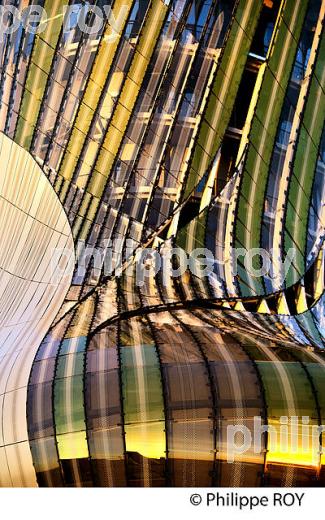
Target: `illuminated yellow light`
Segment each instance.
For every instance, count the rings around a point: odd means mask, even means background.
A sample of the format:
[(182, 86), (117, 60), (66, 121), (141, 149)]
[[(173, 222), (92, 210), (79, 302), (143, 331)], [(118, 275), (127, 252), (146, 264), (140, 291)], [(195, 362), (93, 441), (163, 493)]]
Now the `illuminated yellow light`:
[(324, 258), (324, 251), (325, 250), (321, 249), (316, 262), (316, 270), (315, 293), (315, 300), (317, 300), (323, 293), (325, 284), (325, 280), (324, 265), (325, 265)]
[(265, 299), (262, 299), (258, 307), (257, 312), (259, 313), (266, 314), (270, 314), (270, 312), (269, 308)]
[[(267, 463), (278, 464), (291, 464), (297, 466), (313, 467), (317, 468), (320, 463), (320, 457), (318, 439), (318, 434), (314, 438), (313, 429), (318, 425), (312, 422), (306, 426), (302, 426), (302, 424), (298, 423), (295, 431), (290, 424), (281, 427), (278, 420), (269, 421), (270, 428), (272, 426), (277, 435), (273, 437), (269, 431), (268, 443), (269, 445), (266, 460)], [(281, 428), (284, 428), (283, 432), (287, 432), (287, 437), (284, 433), (284, 440), (281, 441)]]
[(297, 311), (298, 313), (302, 313), (308, 310), (307, 300), (306, 299), (305, 288), (302, 286), (300, 286), (298, 292), (297, 307)]
[(281, 293), (278, 303), (278, 314), (283, 315), (290, 315), (290, 313), (286, 299), (284, 293)]
[(89, 456), (86, 435), (85, 430), (80, 432), (76, 432), (58, 435), (57, 437), (58, 449), (60, 459), (75, 459), (86, 458)]
[(235, 305), (234, 308), (234, 310), (240, 311), (244, 311), (246, 310), (243, 304), (240, 300), (238, 300)]
[(280, 451), (273, 451), (267, 455), (267, 463), (284, 464), (290, 464), (298, 466), (318, 467), (319, 457), (314, 454), (310, 453), (302, 453), (296, 454), (288, 452), (284, 452)]
[(148, 458), (160, 459), (165, 457), (166, 443), (164, 428), (164, 423), (160, 422), (156, 422), (152, 423), (131, 424), (125, 426), (126, 442), (126, 451), (139, 453), (141, 455)]

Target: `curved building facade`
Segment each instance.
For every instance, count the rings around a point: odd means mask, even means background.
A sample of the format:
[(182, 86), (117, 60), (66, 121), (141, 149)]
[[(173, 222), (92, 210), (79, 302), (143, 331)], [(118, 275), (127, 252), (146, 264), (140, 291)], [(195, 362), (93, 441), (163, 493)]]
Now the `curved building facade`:
[[(91, 2), (6, 0), (1, 4), (0, 63), (0, 272), (0, 486), (79, 486), (321, 486), (325, 484), (323, 445), (325, 426), (324, 286), (325, 65), (325, 0), (118, 0)], [(31, 17), (36, 5), (44, 15), (37, 27)]]

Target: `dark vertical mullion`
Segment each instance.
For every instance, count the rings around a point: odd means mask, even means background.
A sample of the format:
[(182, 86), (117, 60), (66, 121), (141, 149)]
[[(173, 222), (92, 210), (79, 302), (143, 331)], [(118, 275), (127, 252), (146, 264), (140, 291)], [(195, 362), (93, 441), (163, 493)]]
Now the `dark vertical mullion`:
[[(124, 468), (126, 481), (126, 485), (129, 486), (130, 482), (128, 469), (127, 458), (126, 442), (125, 423), (124, 404), (123, 389), (122, 370), (123, 371), (121, 351), (121, 321), (122, 320), (118, 319), (117, 324), (117, 343), (118, 371), (119, 376), (120, 398), (121, 420), (122, 439), (123, 443), (124, 455)], [(118, 314), (120, 314), (123, 303), (122, 302), (123, 298), (121, 286), (121, 282), (120, 278), (117, 278), (117, 306)]]

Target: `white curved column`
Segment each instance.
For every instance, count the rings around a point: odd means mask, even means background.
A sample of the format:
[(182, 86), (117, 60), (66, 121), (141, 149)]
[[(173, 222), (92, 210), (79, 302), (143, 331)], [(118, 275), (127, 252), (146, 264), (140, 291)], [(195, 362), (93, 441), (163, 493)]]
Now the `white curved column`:
[(60, 308), (71, 282), (74, 259), (74, 248), (72, 235), (68, 221), (61, 204), (44, 173), (29, 153), (0, 132), (0, 486), (37, 486), (36, 479), (29, 446), (26, 415), (27, 387), (33, 361), (38, 347)]

